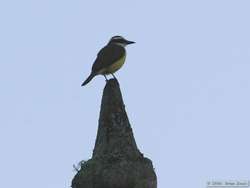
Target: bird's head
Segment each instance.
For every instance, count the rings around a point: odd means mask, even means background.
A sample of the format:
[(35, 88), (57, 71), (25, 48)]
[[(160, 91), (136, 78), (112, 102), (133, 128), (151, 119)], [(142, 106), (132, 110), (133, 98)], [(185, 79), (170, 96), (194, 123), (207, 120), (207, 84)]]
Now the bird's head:
[(109, 44), (114, 44), (119, 45), (124, 47), (130, 44), (132, 44), (136, 42), (127, 40), (121, 36), (114, 36), (110, 39)]

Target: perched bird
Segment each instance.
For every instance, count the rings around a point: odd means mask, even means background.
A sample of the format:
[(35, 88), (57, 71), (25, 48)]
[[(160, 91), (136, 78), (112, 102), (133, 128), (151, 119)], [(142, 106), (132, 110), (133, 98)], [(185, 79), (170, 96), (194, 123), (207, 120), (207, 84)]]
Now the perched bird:
[(97, 57), (92, 67), (92, 69), (91, 73), (87, 79), (83, 82), (81, 86), (83, 86), (90, 82), (93, 78), (94, 76), (98, 75), (102, 75), (105, 77), (106, 81), (107, 79), (106, 75), (111, 74), (115, 79), (114, 73), (121, 68), (125, 61), (126, 56), (126, 52), (125, 47), (126, 45), (135, 43), (136, 42), (126, 40), (126, 39), (121, 36), (115, 36), (110, 39), (110, 40), (106, 46), (101, 49), (97, 55)]

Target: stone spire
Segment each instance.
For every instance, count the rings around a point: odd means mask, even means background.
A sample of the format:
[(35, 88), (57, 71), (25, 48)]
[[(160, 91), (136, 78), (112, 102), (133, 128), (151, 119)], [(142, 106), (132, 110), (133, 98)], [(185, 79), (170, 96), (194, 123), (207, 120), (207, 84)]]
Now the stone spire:
[(91, 159), (81, 164), (81, 168), (72, 180), (72, 188), (157, 188), (157, 181), (151, 160), (150, 160), (142, 155), (137, 147), (133, 134), (131, 126), (128, 119), (118, 81), (116, 79), (112, 79), (107, 81), (103, 94), (100, 114), (98, 131), (93, 155)]

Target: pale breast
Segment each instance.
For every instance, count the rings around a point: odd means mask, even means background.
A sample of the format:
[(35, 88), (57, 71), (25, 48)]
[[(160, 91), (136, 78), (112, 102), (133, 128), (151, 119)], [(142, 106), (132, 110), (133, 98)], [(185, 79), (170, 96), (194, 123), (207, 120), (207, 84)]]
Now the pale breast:
[(126, 53), (123, 57), (108, 67), (105, 71), (106, 75), (107, 74), (113, 73), (120, 69), (123, 65), (125, 61), (126, 57)]

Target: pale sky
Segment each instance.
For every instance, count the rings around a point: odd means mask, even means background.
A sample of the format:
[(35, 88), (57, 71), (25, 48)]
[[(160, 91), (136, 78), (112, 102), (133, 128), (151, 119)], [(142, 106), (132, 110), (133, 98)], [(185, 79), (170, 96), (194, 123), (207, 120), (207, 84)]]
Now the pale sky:
[(121, 35), (130, 40), (136, 41), (136, 44), (127, 47), (127, 57), (125, 66), (115, 74), (120, 83), (126, 108), (138, 147), (144, 155), (152, 160), (158, 177), (158, 188), (173, 188), (188, 187), (197, 188), (206, 187), (206, 182), (210, 180), (250, 180), (249, 146), (250, 140), (250, 28), (249, 24), (250, 12), (250, 0), (180, 0), (176, 1), (162, 0), (149, 1), (143, 0), (111, 1), (47, 0), (0, 1), (0, 78), (1, 84), (0, 105), (0, 187), (7, 188), (58, 188), (69, 187), (75, 174), (72, 165), (91, 157), (97, 131), (102, 92), (105, 85), (104, 76), (95, 77), (86, 87), (80, 87), (81, 83), (88, 75), (97, 53), (113, 35)]

